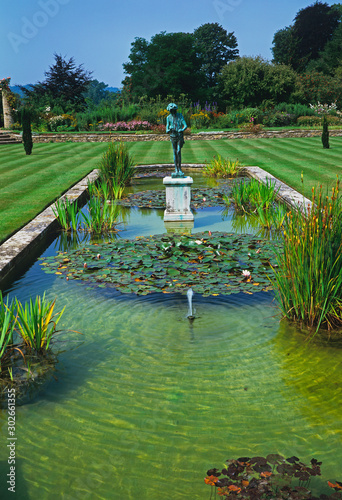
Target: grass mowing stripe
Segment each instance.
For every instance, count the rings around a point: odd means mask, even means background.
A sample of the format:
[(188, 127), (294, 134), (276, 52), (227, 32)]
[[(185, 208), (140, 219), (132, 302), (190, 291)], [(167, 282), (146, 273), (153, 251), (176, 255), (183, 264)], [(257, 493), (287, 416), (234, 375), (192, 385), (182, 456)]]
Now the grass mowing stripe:
[(182, 153), (182, 161), (185, 163), (205, 163), (206, 161), (210, 161), (216, 152), (216, 146), (213, 144), (217, 141), (193, 141), (192, 146), (190, 152), (187, 148), (187, 143), (185, 143)]
[[(291, 185), (300, 192), (304, 192), (306, 196), (310, 197), (312, 186), (316, 186), (321, 183), (325, 184), (330, 188), (335, 184), (336, 166), (333, 162), (332, 158), (327, 157), (327, 154), (321, 156), (325, 161), (323, 168), (317, 161), (317, 157), (311, 153), (306, 155), (305, 159), (298, 158), (298, 154), (302, 155), (301, 147), (288, 147), (282, 142), (274, 145), (273, 149), (278, 152), (281, 163), (275, 167), (272, 165), (268, 164), (269, 172), (276, 177), (281, 177), (284, 182)], [(304, 186), (301, 182), (301, 172), (303, 172), (304, 178)], [(287, 158), (293, 154), (291, 161)]]
[[(32, 217), (93, 169), (97, 167), (103, 153), (107, 147), (108, 143), (50, 143), (46, 144), (34, 144), (33, 153), (27, 161), (22, 145), (1, 145), (0, 150), (0, 240), (26, 223), (27, 213), (32, 214), (31, 207), (39, 207)], [(331, 185), (342, 171), (342, 137), (335, 137), (330, 140), (331, 150), (323, 150), (319, 138), (267, 139), (239, 139), (231, 140), (225, 139), (192, 141), (186, 140), (182, 154), (183, 163), (203, 163), (211, 160), (214, 155), (220, 155), (234, 160), (238, 158), (242, 164), (259, 166), (296, 189), (302, 190), (303, 186), (300, 181), (300, 172), (304, 171), (304, 186), (307, 196), (310, 196), (311, 187), (322, 181), (326, 187)], [(146, 164), (161, 163), (173, 163), (172, 147), (169, 141), (145, 141), (127, 143), (130, 150), (135, 157), (136, 163)], [(18, 177), (18, 183), (25, 175), (24, 184), (13, 183), (4, 188), (5, 175), (8, 183), (8, 170)], [(6, 222), (6, 232), (1, 229)]]
[[(81, 143), (76, 145), (62, 144), (53, 148), (49, 147), (47, 155), (45, 145), (40, 145), (28, 160), (22, 154), (21, 147), (11, 154), (17, 158), (17, 169), (14, 163), (11, 168), (12, 173), (16, 175), (15, 182), (4, 184), (4, 174), (0, 178), (0, 241), (4, 239), (24, 225), (53, 201), (97, 166), (99, 159), (98, 153), (105, 150), (106, 145), (101, 144), (95, 146)], [(1, 164), (8, 159), (8, 154), (2, 155), (0, 150)]]
[[(140, 164), (146, 162), (146, 157), (150, 156), (154, 148), (154, 143), (151, 141), (145, 141), (144, 146), (143, 148), (142, 148), (133, 155), (134, 157), (134, 163), (136, 164)], [(136, 159), (136, 156), (138, 153), (139, 159), (139, 163)]]
[[(292, 160), (300, 161), (306, 161), (310, 159), (317, 161), (317, 157), (323, 161), (328, 163), (341, 157), (342, 148), (339, 147), (335, 148), (335, 152), (333, 149), (321, 149), (317, 151), (313, 151), (311, 147), (310, 149), (304, 144), (299, 142), (294, 144), (289, 140), (286, 142), (278, 142), (275, 146), (278, 150), (282, 150), (287, 153), (293, 152), (295, 156)], [(299, 152), (306, 156), (303, 158), (295, 158), (298, 156)]]
[[(168, 141), (153, 141), (153, 145), (150, 149), (147, 140), (142, 143), (137, 142), (131, 143), (127, 143), (129, 150), (134, 157), (137, 164), (146, 164), (173, 163), (173, 156), (172, 147)], [(149, 147), (150, 151), (148, 155), (145, 155), (145, 152)], [(143, 157), (143, 160), (140, 159)]]

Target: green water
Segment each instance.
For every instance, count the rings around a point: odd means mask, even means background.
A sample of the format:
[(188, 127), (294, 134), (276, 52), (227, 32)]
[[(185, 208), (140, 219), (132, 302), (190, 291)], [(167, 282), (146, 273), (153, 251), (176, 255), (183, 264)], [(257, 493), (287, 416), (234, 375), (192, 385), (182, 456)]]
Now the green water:
[[(342, 442), (341, 382), (342, 350), (319, 343), (305, 343), (302, 333), (280, 321), (271, 294), (223, 296), (205, 298), (193, 295), (196, 320), (191, 325), (187, 318), (188, 308), (186, 296), (157, 294), (144, 297), (124, 296), (112, 290), (87, 290), (85, 285), (44, 274), (36, 262), (12, 287), (9, 293), (23, 300), (46, 290), (48, 298), (56, 298), (58, 307), (66, 306), (61, 326), (79, 330), (84, 335), (71, 334), (64, 337), (66, 343), (61, 345), (55, 377), (32, 402), (16, 409), (17, 497), (21, 499), (210, 499), (210, 489), (203, 481), (208, 468), (223, 466), (225, 459), (272, 453), (297, 456), (306, 461), (313, 457), (323, 461), (323, 479), (341, 480)], [(132, 211), (121, 237), (164, 232), (162, 213)], [(0, 414), (1, 439), (0, 458), (1, 498), (14, 498), (6, 490), (4, 478), (8, 472), (6, 441), (7, 433), (7, 415), (3, 410)], [(199, 231), (214, 226), (228, 231), (232, 221), (222, 218), (219, 211), (208, 210), (198, 214), (195, 223)], [(57, 241), (45, 253), (54, 253)]]

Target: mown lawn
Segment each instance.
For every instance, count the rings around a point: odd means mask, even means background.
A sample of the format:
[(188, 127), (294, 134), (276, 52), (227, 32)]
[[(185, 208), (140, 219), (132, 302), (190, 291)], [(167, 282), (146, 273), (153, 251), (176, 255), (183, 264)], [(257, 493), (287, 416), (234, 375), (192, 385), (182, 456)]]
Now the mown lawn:
[[(51, 143), (47, 144), (35, 144), (32, 155), (26, 156), (22, 145), (0, 145), (0, 243), (24, 225), (64, 192), (97, 166), (103, 152), (107, 147), (106, 143)], [(311, 188), (321, 183), (329, 189), (342, 171), (342, 138), (330, 138), (331, 149), (323, 150), (320, 137), (316, 138), (266, 139), (243, 140), (186, 141), (182, 153), (182, 163), (202, 163), (219, 154), (234, 160), (238, 158), (242, 164), (259, 166), (299, 191), (310, 197)], [(137, 164), (172, 163), (173, 159), (171, 146), (168, 141), (164, 142), (154, 141), (127, 143)], [(301, 171), (304, 176), (304, 184), (301, 183)]]

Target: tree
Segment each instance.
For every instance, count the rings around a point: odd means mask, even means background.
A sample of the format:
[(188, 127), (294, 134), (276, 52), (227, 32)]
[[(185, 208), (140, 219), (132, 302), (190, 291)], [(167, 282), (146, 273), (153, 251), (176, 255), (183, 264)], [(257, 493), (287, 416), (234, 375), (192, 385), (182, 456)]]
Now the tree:
[(272, 100), (275, 102), (288, 102), (295, 89), (296, 79), (296, 75), (292, 68), (285, 65), (273, 64), (260, 57), (242, 57), (229, 63), (223, 68), (219, 78), (221, 93), (224, 100), (227, 106), (238, 107), (255, 107), (260, 105), (267, 100)]
[(298, 41), (296, 49), (296, 60), (297, 69), (303, 70), (311, 59), (317, 59), (320, 53), (324, 48), (327, 42), (332, 38), (333, 34), (339, 23), (339, 14), (336, 9), (332, 8), (326, 3), (317, 1), (310, 6), (300, 10), (297, 14), (294, 21), (294, 34)]
[(117, 95), (113, 92), (107, 90), (108, 86), (104, 82), (100, 82), (95, 79), (90, 82), (86, 92), (84, 93), (84, 97), (87, 104), (88, 108), (93, 108), (97, 106), (105, 101), (114, 101), (117, 99)]
[(341, 13), (339, 9), (336, 5), (330, 7), (327, 3), (317, 2), (305, 8), (299, 10), (294, 19), (294, 24), (276, 32), (274, 36), (272, 49), (275, 62), (290, 64), (296, 70), (301, 72), (305, 71), (309, 62), (317, 59), (329, 40), (331, 40), (335, 31), (340, 23)]
[(85, 107), (86, 103), (84, 95), (91, 80), (90, 76), (91, 72), (85, 71), (82, 64), (77, 67), (73, 58), (66, 60), (60, 55), (54, 54), (55, 60), (55, 64), (51, 66), (45, 74), (45, 80), (34, 85), (29, 89), (21, 88), (32, 103), (38, 105), (60, 106), (65, 112), (69, 111), (80, 111)]
[(305, 104), (313, 104), (318, 102), (329, 104), (336, 101), (339, 107), (341, 106), (342, 100), (342, 82), (340, 76), (332, 76), (319, 72), (312, 72), (300, 73), (297, 77), (296, 87), (297, 91), (298, 100)]
[(334, 75), (337, 69), (342, 63), (342, 24), (340, 23), (334, 32), (332, 39), (327, 42), (323, 50), (319, 53), (319, 58), (315, 60), (310, 62), (307, 67), (307, 71), (317, 71), (322, 72), (326, 74)]
[(323, 122), (322, 141), (323, 147), (324, 149), (328, 149), (330, 148), (329, 141), (329, 137), (328, 124), (327, 117), (325, 114), (323, 117)]
[(22, 136), (23, 143), (26, 154), (26, 155), (30, 155), (32, 151), (33, 145), (31, 127), (31, 113), (29, 109), (23, 108), (21, 112), (21, 116), (22, 130), (23, 133)]
[(155, 97), (159, 95), (165, 99), (169, 94), (177, 98), (182, 94), (187, 94), (191, 99), (199, 98), (203, 78), (201, 72), (201, 62), (197, 54), (193, 35), (188, 33), (170, 33), (162, 32), (153, 36), (149, 42), (142, 38), (136, 38), (132, 45), (128, 63), (123, 64), (124, 71), (129, 76), (129, 80), (125, 79), (122, 83), (127, 82), (131, 85), (130, 92), (133, 97), (140, 97), (144, 95)]
[(272, 54), (273, 52), (273, 62), (281, 64), (292, 65), (292, 62), (295, 56), (297, 41), (294, 35), (294, 31), (293, 26), (289, 26), (277, 31), (274, 36), (273, 41)]
[(228, 33), (224, 28), (217, 23), (207, 23), (202, 25), (194, 31), (195, 46), (202, 63), (202, 67), (207, 79), (207, 85), (209, 88), (215, 86), (217, 82), (217, 77), (223, 66), (227, 64), (231, 60), (238, 58), (237, 40), (233, 32)]

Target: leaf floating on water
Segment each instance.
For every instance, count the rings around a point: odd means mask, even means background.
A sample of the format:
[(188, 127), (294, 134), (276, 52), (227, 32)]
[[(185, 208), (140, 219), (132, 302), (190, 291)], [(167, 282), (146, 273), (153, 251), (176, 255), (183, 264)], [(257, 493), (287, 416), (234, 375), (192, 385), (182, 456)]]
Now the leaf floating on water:
[[(186, 293), (190, 286), (195, 292), (205, 296), (222, 294), (226, 295), (243, 292), (250, 294), (257, 292), (271, 290), (269, 279), (275, 257), (269, 241), (263, 241), (252, 235), (242, 235), (214, 232), (208, 240), (207, 232), (190, 235), (159, 235), (152, 237), (140, 237), (133, 240), (117, 240), (111, 243), (95, 245), (90, 244), (78, 249), (60, 253), (52, 259), (45, 257), (41, 268), (47, 273), (64, 275), (71, 279), (81, 280), (98, 287), (115, 287), (122, 293), (134, 293), (140, 295), (154, 292), (171, 293), (165, 288), (172, 286), (170, 279), (177, 280), (177, 292)], [(255, 281), (241, 280), (242, 272), (246, 267), (247, 260), (249, 270)], [(262, 258), (257, 254), (248, 255), (249, 247), (257, 244), (262, 250)], [(264, 267), (265, 253), (270, 266)], [(100, 253), (101, 261), (96, 257)], [(84, 269), (84, 262), (89, 263)]]

